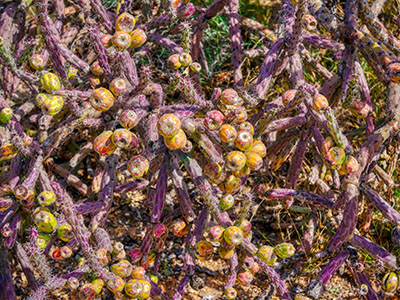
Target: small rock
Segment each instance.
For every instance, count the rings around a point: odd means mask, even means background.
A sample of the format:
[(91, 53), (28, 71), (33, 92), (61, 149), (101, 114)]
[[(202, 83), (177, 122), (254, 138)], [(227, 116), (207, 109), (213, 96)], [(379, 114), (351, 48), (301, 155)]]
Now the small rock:
[(202, 300), (215, 300), (219, 299), (219, 295), (217, 294), (213, 294), (215, 295), (210, 295), (202, 297)]
[(191, 279), (190, 283), (193, 288), (193, 289), (198, 290), (203, 288), (205, 284), (205, 280), (200, 277), (196, 275), (193, 275)]

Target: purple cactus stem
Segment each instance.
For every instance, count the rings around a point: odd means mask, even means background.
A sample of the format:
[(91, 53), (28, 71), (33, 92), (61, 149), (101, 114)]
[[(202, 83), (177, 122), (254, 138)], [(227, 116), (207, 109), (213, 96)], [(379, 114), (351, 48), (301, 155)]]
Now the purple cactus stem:
[(361, 184), (360, 188), (361, 190), (366, 196), (369, 201), (371, 201), (374, 206), (381, 211), (382, 215), (386, 218), (394, 225), (400, 225), (400, 213), (395, 209), (376, 192), (367, 186), (363, 184)]
[(242, 40), (240, 30), (240, 20), (238, 12), (239, 12), (239, 0), (230, 0), (229, 3), (229, 13), (230, 11), (229, 19), (229, 23), (231, 43), (232, 59), (232, 64), (235, 70), (234, 75), (234, 82), (237, 87), (243, 87), (243, 76), (240, 68), (242, 60)]
[(170, 156), (165, 154), (164, 161), (161, 166), (158, 177), (155, 191), (153, 195), (152, 204), (153, 202), (153, 207), (151, 217), (151, 221), (158, 224), (161, 218), (164, 205), (166, 198), (167, 187), (168, 173)]
[(0, 249), (0, 267), (2, 271), (0, 275), (0, 297), (1, 299), (10, 300), (16, 300), (17, 298), (15, 293), (15, 289), (13, 281), (11, 270), (9, 263), (8, 256), (8, 251), (5, 249)]
[(228, 279), (228, 280), (225, 285), (225, 289), (231, 287), (232, 287), (236, 284), (237, 276), (237, 268), (239, 264), (238, 259), (238, 257), (236, 251), (235, 251), (234, 255), (229, 259), (229, 263), (231, 272), (231, 274)]
[(67, 78), (67, 74), (65, 69), (63, 60), (61, 59), (62, 55), (58, 46), (59, 38), (57, 31), (52, 28), (52, 22), (49, 16), (45, 12), (41, 14), (42, 19), (41, 30), (43, 35), (46, 46), (48, 50), (56, 71), (60, 76), (63, 79)]
[(295, 197), (300, 199), (301, 200), (309, 201), (315, 205), (318, 205), (324, 207), (330, 208), (333, 206), (334, 202), (331, 200), (327, 198), (320, 195), (298, 190), (290, 189), (278, 188), (280, 189), (274, 189), (266, 191), (263, 192), (264, 195), (269, 198), (276, 199), (280, 199), (288, 197)]
[(100, 248), (104, 248), (111, 252), (113, 247), (112, 246), (111, 240), (109, 235), (106, 230), (101, 227), (98, 227), (93, 233), (94, 236), (96, 240), (99, 249)]
[(11, 161), (8, 183), (12, 189), (13, 188), (18, 184), (20, 178), (21, 168), (21, 157), (18, 153)]
[(370, 92), (367, 81), (365, 77), (364, 71), (362, 69), (360, 62), (357, 60), (354, 65), (359, 87), (361, 95), (361, 100), (366, 103), (369, 107), (370, 111), (366, 119), (367, 132), (367, 136), (373, 132), (374, 130), (374, 125), (373, 118), (372, 114), (373, 108)]
[(184, 52), (183, 48), (170, 39), (157, 33), (152, 33), (147, 35), (148, 40), (164, 48), (170, 52), (172, 53), (176, 53), (180, 54)]
[(28, 255), (22, 245), (17, 241), (15, 244), (15, 250), (18, 261), (26, 277), (30, 287), (32, 290), (36, 290), (38, 287), (38, 283), (35, 278), (33, 273), (34, 269), (29, 259)]
[[(383, 180), (388, 187), (393, 188), (400, 188), (400, 185), (394, 182), (391, 176), (382, 169), (382, 168), (375, 164), (373, 167), (373, 171)], [(369, 169), (371, 169), (371, 166), (369, 166)]]
[(90, 71), (90, 67), (89, 66), (85, 61), (80, 58), (75, 54), (71, 52), (68, 48), (63, 45), (59, 43), (58, 45), (57, 43), (57, 49), (58, 47), (60, 53), (65, 59), (67, 61), (72, 65), (86, 73), (87, 73)]
[(171, 17), (168, 15), (161, 15), (163, 16), (155, 17), (145, 24), (145, 29), (149, 31), (152, 29), (155, 29), (161, 27), (166, 27), (170, 25), (172, 21)]
[(119, 54), (119, 57), (120, 65), (122, 72), (129, 82), (133, 88), (137, 87), (139, 83), (139, 81), (137, 73), (136, 65), (134, 61), (131, 57), (128, 51), (124, 51)]
[(266, 94), (269, 88), (270, 83), (276, 71), (279, 67), (279, 62), (278, 58), (283, 50), (284, 43), (283, 39), (278, 39), (271, 48), (268, 52), (262, 65), (260, 71), (255, 88), (255, 92), (259, 98), (263, 98)]
[(122, 193), (134, 190), (139, 190), (143, 189), (149, 185), (149, 181), (145, 180), (141, 179), (143, 180), (132, 181), (116, 186), (115, 191), (117, 193)]
[(328, 264), (325, 265), (318, 276), (318, 280), (322, 282), (324, 284), (326, 284), (339, 269), (349, 256), (350, 252), (346, 250), (340, 253), (331, 259)]
[(307, 287), (307, 295), (312, 297), (316, 299), (320, 298), (324, 288), (324, 286), (332, 277), (349, 257), (350, 255), (350, 251), (346, 250), (333, 257), (329, 262), (329, 263), (324, 266), (319, 275), (318, 280), (310, 283)]
[(205, 28), (209, 20), (216, 16), (220, 11), (224, 8), (228, 1), (226, 0), (215, 0), (205, 11), (201, 13), (197, 19), (196, 29), (194, 31), (193, 38), (191, 55), (194, 60), (196, 60), (198, 56), (199, 52), (200, 45), (203, 33), (203, 31)]
[(38, 180), (40, 172), (40, 170), (42, 166), (43, 158), (42, 156), (38, 156), (38, 157), (34, 163), (33, 163), (29, 173), (28, 175), (22, 184), (24, 186), (29, 190), (35, 189), (34, 188), (37, 180)]
[(68, 279), (72, 277), (78, 278), (78, 279), (84, 276), (85, 274), (90, 272), (90, 268), (86, 265), (84, 265), (80, 267), (62, 276), (64, 277), (61, 278)]
[[(294, 189), (297, 185), (297, 181), (300, 175), (301, 170), (307, 147), (309, 137), (310, 133), (309, 127), (306, 127), (303, 131), (302, 135), (298, 143), (295, 151), (288, 171), (287, 182), (286, 187)], [(293, 202), (293, 198), (290, 198), (286, 203), (289, 208)]]
[(367, 238), (355, 234), (350, 238), (350, 243), (354, 246), (376, 258), (381, 261), (390, 268), (394, 270), (396, 270), (398, 266), (397, 265), (397, 261), (396, 256), (395, 256), (390, 253), (385, 249), (377, 245), (373, 242)]
[(333, 40), (318, 36), (319, 35), (312, 35), (306, 34), (302, 36), (302, 42), (305, 44), (320, 48), (321, 49), (329, 49), (337, 51), (342, 51), (346, 48), (343, 44)]
[(141, 251), (143, 255), (143, 256), (147, 255), (150, 250), (153, 243), (153, 235), (154, 237), (153, 230), (153, 225), (151, 224), (150, 223), (147, 227), (145, 235), (142, 241)]
[(87, 258), (88, 264), (94, 273), (101, 278), (104, 279), (110, 278), (109, 271), (104, 268), (98, 260), (95, 254), (94, 249), (90, 246), (89, 241), (90, 233), (84, 224), (82, 216), (77, 213), (73, 203), (70, 197), (58, 182), (53, 182), (52, 185), (53, 189), (62, 208), (62, 210), (69, 224), (71, 225), (75, 238), (81, 246), (83, 255)]
[(360, 286), (364, 284), (365, 285), (368, 287), (368, 291), (366, 295), (365, 296), (367, 300), (377, 300), (379, 299), (378, 296), (374, 290), (367, 276), (362, 272), (353, 271), (352, 273), (356, 276), (355, 277), (356, 281), (358, 282)]
[(296, 115), (298, 116), (285, 118), (271, 121), (265, 129), (262, 134), (266, 134), (275, 131), (279, 131), (293, 128), (300, 127), (306, 123), (307, 119), (305, 115)]
[(106, 158), (106, 160), (104, 168), (104, 172), (101, 183), (101, 189), (99, 195), (98, 200), (105, 204), (104, 208), (97, 212), (92, 219), (90, 225), (93, 232), (98, 226), (103, 226), (109, 213), (114, 200), (115, 178), (115, 169), (118, 161), (119, 155), (113, 154)]
[(346, 242), (347, 242), (353, 233), (357, 223), (358, 203), (358, 188), (354, 184), (350, 183), (346, 186), (344, 198), (345, 197), (346, 205), (343, 212), (343, 218), (335, 234), (331, 236), (328, 242), (328, 249), (331, 251), (336, 251)]
[(77, 190), (83, 195), (86, 195), (88, 191), (88, 188), (86, 184), (81, 181), (78, 177), (72, 174), (71, 173), (71, 172), (64, 168), (59, 165), (55, 164), (52, 159), (48, 159), (47, 162), (53, 171), (62, 177), (65, 178), (68, 183), (69, 184)]
[(78, 214), (84, 215), (89, 214), (96, 213), (103, 209), (106, 205), (104, 202), (100, 201), (97, 201), (93, 202), (85, 202), (75, 205), (75, 208)]
[(89, 0), (91, 5), (94, 9), (99, 17), (101, 17), (102, 21), (102, 24), (104, 27), (108, 32), (108, 33), (112, 33), (113, 29), (113, 25), (111, 20), (106, 9), (104, 7), (101, 0)]
[(4, 211), (0, 212), (0, 229), (3, 228), (4, 225), (9, 222), (16, 212), (18, 208), (18, 204), (16, 203), (15, 203), (10, 207)]
[(189, 223), (194, 219), (195, 215), (192, 207), (192, 203), (189, 194), (188, 188), (186, 183), (184, 180), (182, 172), (179, 168), (179, 164), (177, 158), (173, 156), (171, 163), (172, 170), (171, 174), (174, 185), (180, 205), (181, 213)]
[(21, 221), (21, 215), (19, 214), (15, 216), (10, 223), (10, 228), (12, 231), (11, 236), (7, 237), (4, 242), (4, 246), (9, 249), (12, 249), (14, 246), (17, 239), (18, 234), (20, 233)]
[(112, 78), (112, 73), (110, 65), (108, 61), (107, 55), (107, 51), (102, 43), (101, 38), (99, 35), (99, 31), (96, 29), (92, 27), (88, 31), (93, 42), (93, 45), (96, 52), (98, 56), (98, 60), (101, 67), (103, 69), (106, 76), (107, 80), (111, 82)]

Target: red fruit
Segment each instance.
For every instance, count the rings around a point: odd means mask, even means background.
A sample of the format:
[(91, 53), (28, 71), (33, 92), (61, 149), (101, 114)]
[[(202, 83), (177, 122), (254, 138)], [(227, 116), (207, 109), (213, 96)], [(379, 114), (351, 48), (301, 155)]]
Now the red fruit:
[(101, 83), (101, 82), (100, 78), (97, 77), (90, 74), (88, 76), (88, 80), (90, 84), (91, 87), (94, 88), (98, 87)]
[(103, 265), (107, 265), (110, 261), (111, 259), (111, 255), (110, 253), (107, 249), (103, 248), (100, 248), (96, 253), (96, 257), (100, 263), (101, 262)]
[(123, 78), (116, 78), (111, 82), (109, 87), (111, 92), (116, 96), (119, 96), (124, 94), (127, 90), (129, 86), (129, 83)]
[(246, 271), (239, 273), (237, 278), (237, 282), (242, 286), (248, 286), (252, 282), (254, 278), (253, 274), (249, 271)]
[(219, 136), (222, 142), (229, 144), (234, 142), (237, 136), (237, 132), (235, 128), (232, 126), (228, 124), (224, 124), (220, 127), (219, 132)]
[(246, 108), (242, 106), (231, 106), (226, 114), (227, 118), (233, 123), (238, 124), (245, 122), (248, 118), (248, 116)]
[(113, 142), (112, 141), (113, 132), (111, 131), (106, 131), (97, 136), (93, 143), (93, 147), (94, 151), (98, 153), (100, 155), (109, 155), (113, 153), (116, 149), (117, 148)]
[(101, 42), (103, 45), (103, 46), (107, 48), (112, 46), (112, 42), (113, 36), (109, 34), (106, 34), (101, 37)]
[(258, 258), (259, 258), (265, 263), (268, 265), (273, 266), (276, 261), (276, 256), (274, 252), (274, 248), (270, 246), (263, 246), (261, 247), (260, 247), (257, 253)]
[(133, 270), (133, 267), (129, 261), (125, 260), (121, 260), (117, 263), (114, 263), (111, 267), (110, 269), (112, 273), (123, 278), (129, 277), (131, 274)]
[(222, 112), (221, 112), (217, 110), (214, 110), (207, 112), (205, 117), (204, 120), (204, 124), (208, 129), (212, 131), (217, 130), (221, 127), (225, 119), (225, 117)]
[(129, 250), (128, 253), (127, 253), (130, 258), (132, 262), (133, 263), (135, 264), (140, 261), (143, 256), (143, 255), (140, 249), (136, 248), (136, 249)]
[(337, 169), (341, 167), (345, 161), (346, 157), (345, 150), (339, 147), (333, 147), (325, 154), (324, 158), (330, 163), (330, 165), (333, 169)]
[(130, 14), (128, 13), (121, 13), (123, 14), (119, 15), (116, 21), (115, 31), (121, 31), (129, 33), (132, 32), (135, 26), (136, 22), (135, 18)]
[(219, 99), (223, 104), (228, 105), (240, 105), (241, 100), (237, 92), (233, 89), (227, 89), (222, 92), (220, 97)]
[(168, 59), (167, 63), (169, 67), (175, 70), (179, 69), (182, 65), (179, 58), (179, 54), (172, 54)]
[(172, 114), (164, 114), (159, 120), (157, 124), (157, 126), (159, 134), (163, 136), (163, 137), (170, 138), (174, 136), (178, 133), (181, 128), (181, 122), (179, 118), (176, 115)]
[(179, 60), (182, 65), (182, 66), (186, 67), (190, 65), (192, 62), (192, 56), (191, 58), (190, 54), (186, 53), (183, 53), (179, 55)]
[(186, 4), (181, 4), (178, 8), (177, 12), (178, 14), (178, 18), (182, 19), (180, 20), (184, 20), (188, 19), (193, 16), (195, 12), (195, 8), (193, 4), (194, 3), (189, 2)]
[(317, 20), (311, 15), (307, 14), (303, 16), (302, 22), (301, 22), (304, 28), (310, 31), (314, 31), (316, 29), (317, 25)]
[(234, 204), (235, 201), (233, 196), (229, 194), (225, 194), (220, 198), (220, 202), (219, 204), (221, 209), (223, 210), (227, 210), (231, 208)]
[(316, 94), (313, 98), (313, 107), (316, 112), (323, 112), (327, 109), (329, 108), (329, 103), (326, 97), (321, 94)]
[(131, 34), (131, 46), (132, 48), (136, 48), (142, 46), (147, 40), (147, 36), (145, 32), (141, 29), (135, 29)]
[(325, 155), (334, 145), (335, 144), (332, 138), (330, 136), (328, 137), (324, 140), (324, 141), (322, 145), (322, 154)]
[(226, 168), (232, 171), (236, 171), (240, 170), (245, 166), (246, 162), (246, 156), (243, 152), (237, 151), (231, 151), (225, 158), (225, 162)]
[(225, 228), (220, 225), (214, 225), (216, 226), (212, 226), (209, 230), (209, 233), (212, 239), (212, 240), (216, 241), (220, 241), (222, 239)]
[(252, 136), (254, 133), (254, 127), (250, 122), (246, 121), (244, 122), (239, 124), (238, 129), (239, 133), (241, 131), (245, 131), (250, 133)]
[(99, 63), (99, 61), (94, 61), (96, 62), (93, 62), (90, 68), (91, 71), (94, 75), (99, 76), (103, 75), (104, 74), (104, 70), (101, 67)]
[(192, 151), (193, 147), (193, 145), (191, 141), (190, 140), (186, 140), (186, 142), (182, 148), (180, 148), (181, 151), (185, 153), (188, 153)]
[(145, 158), (142, 156), (138, 155), (133, 157), (132, 157), (128, 163), (127, 170), (131, 173), (133, 177), (138, 178), (143, 176), (148, 171), (149, 167), (149, 161)]
[(354, 101), (351, 106), (350, 110), (353, 114), (355, 116), (359, 118), (363, 118), (367, 117), (370, 112), (372, 112), (371, 109), (370, 104), (369, 106), (366, 102), (360, 101)]
[(231, 226), (225, 229), (223, 237), (224, 237), (224, 241), (229, 245), (234, 246), (239, 246), (243, 239), (243, 233), (241, 229), (239, 227), (235, 226)]
[(223, 192), (231, 194), (234, 194), (239, 191), (241, 184), (241, 179), (233, 175), (231, 175), (226, 178), (226, 179), (223, 186)]
[(242, 169), (235, 171), (232, 172), (233, 175), (239, 178), (244, 178), (244, 177), (249, 175), (251, 171), (251, 169), (247, 166), (243, 167)]
[(145, 270), (143, 267), (139, 266), (133, 269), (132, 274), (131, 273), (132, 278), (137, 279), (143, 279), (145, 276), (146, 271)]
[(185, 132), (181, 129), (180, 129), (177, 134), (170, 138), (164, 138), (164, 141), (167, 148), (171, 150), (176, 150), (180, 149), (186, 145), (187, 139)]
[(159, 239), (166, 234), (167, 234), (168, 230), (168, 228), (163, 224), (156, 224), (155, 226), (154, 224), (153, 232), (157, 239)]
[(174, 235), (178, 237), (182, 237), (183, 236), (187, 233), (188, 229), (187, 225), (186, 224), (183, 219), (178, 219), (174, 221), (172, 225), (171, 230)]
[(222, 259), (228, 260), (228, 259), (232, 258), (235, 252), (235, 248), (228, 248), (221, 246), (220, 246), (218, 251), (219, 255)]
[(388, 67), (388, 71), (387, 72), (388, 76), (387, 76), (392, 83), (396, 83), (399, 84), (400, 82), (400, 63), (396, 62), (397, 63), (390, 63)]
[(201, 71), (201, 69), (202, 69), (200, 64), (196, 62), (195, 62), (190, 65), (190, 69), (194, 72), (198, 72), (197, 73)]
[(132, 150), (139, 145), (139, 141), (137, 137), (134, 133), (131, 133), (132, 137), (130, 144), (125, 148), (128, 150)]
[(117, 276), (113, 276), (112, 278), (107, 281), (107, 285), (108, 289), (114, 293), (122, 292), (124, 290), (125, 282), (121, 277)]
[(44, 104), (48, 97), (47, 95), (43, 93), (40, 93), (36, 96), (35, 101), (36, 105), (40, 108), (41, 108), (43, 104)]
[(44, 68), (47, 62), (47, 60), (43, 55), (39, 54), (34, 54), (30, 57), (29, 62), (30, 66), (35, 70), (39, 70)]
[(197, 243), (195, 247), (195, 256), (201, 261), (206, 261), (210, 259), (212, 255), (214, 250), (212, 244), (207, 241), (203, 240)]
[(90, 99), (90, 103), (93, 108), (98, 111), (102, 112), (106, 111), (112, 107), (114, 102), (114, 97), (112, 93), (107, 89), (103, 88), (99, 88), (95, 90), (94, 90)]
[(351, 156), (348, 156), (345, 162), (342, 166), (338, 171), (340, 175), (344, 175), (351, 174), (359, 170), (359, 164), (356, 158), (350, 155)]
[(132, 279), (127, 282), (125, 286), (125, 292), (128, 296), (136, 298), (140, 295), (143, 290), (143, 285), (140, 280), (136, 279)]
[(135, 111), (130, 109), (123, 111), (123, 112), (120, 117), (120, 125), (128, 129), (134, 128), (138, 123), (139, 121), (139, 119)]
[(263, 158), (266, 156), (266, 147), (264, 143), (259, 140), (254, 140), (252, 145), (251, 145), (249, 149), (247, 149), (247, 153), (248, 153), (252, 152), (257, 154)]
[(259, 170), (262, 166), (263, 164), (263, 160), (261, 156), (254, 152), (248, 152), (250, 153), (246, 153), (246, 159), (248, 168), (253, 171)]
[(251, 229), (252, 225), (251, 222), (245, 219), (244, 219), (240, 222), (239, 227), (242, 231), (244, 235), (244, 237), (246, 237), (251, 233)]
[(225, 296), (227, 300), (232, 300), (236, 299), (237, 295), (237, 291), (233, 287), (229, 287), (227, 288), (226, 288), (224, 292), (224, 296)]
[(124, 50), (128, 49), (131, 45), (131, 36), (129, 33), (122, 31), (116, 31), (113, 37), (112, 43), (116, 50)]
[(222, 167), (220, 164), (213, 162), (209, 162), (204, 168), (203, 173), (210, 181), (215, 182), (219, 182), (223, 180), (225, 176), (225, 172), (224, 172)]
[(235, 147), (241, 151), (244, 151), (248, 149), (253, 143), (253, 136), (250, 132), (246, 131), (239, 131), (236, 138), (234, 143)]
[(112, 141), (115, 145), (115, 146), (126, 149), (130, 146), (133, 138), (133, 133), (126, 129), (116, 129), (113, 133), (112, 137)]

